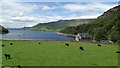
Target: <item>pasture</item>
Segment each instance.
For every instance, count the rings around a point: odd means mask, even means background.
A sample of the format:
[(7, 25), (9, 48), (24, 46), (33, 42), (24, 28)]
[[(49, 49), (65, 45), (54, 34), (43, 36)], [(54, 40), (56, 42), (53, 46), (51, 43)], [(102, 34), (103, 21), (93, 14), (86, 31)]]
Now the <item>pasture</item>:
[[(2, 47), (0, 45), (0, 67), (2, 67)], [(2, 41), (0, 41), (0, 44), (2, 44)]]
[[(96, 44), (91, 43), (79, 42), (63, 41), (14, 41), (7, 40), (2, 42), (2, 44), (6, 45), (3, 48), (1, 45), (2, 49), (2, 66), (14, 66), (18, 65), (25, 66), (118, 66), (118, 54), (115, 52), (118, 51), (118, 46), (116, 45), (109, 45), (101, 44), (101, 47)], [(6, 59), (4, 55), (5, 54), (9, 54), (11, 55), (11, 59)], [(80, 50), (80, 46), (84, 48), (84, 50)], [(66, 46), (65, 43), (68, 43), (69, 45), (70, 46)], [(10, 45), (10, 43), (13, 43), (13, 45)]]

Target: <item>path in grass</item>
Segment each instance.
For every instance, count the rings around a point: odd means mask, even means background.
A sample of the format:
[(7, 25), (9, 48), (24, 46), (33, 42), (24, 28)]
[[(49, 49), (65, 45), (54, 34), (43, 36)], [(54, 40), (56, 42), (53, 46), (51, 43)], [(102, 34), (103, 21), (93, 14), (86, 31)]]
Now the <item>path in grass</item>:
[[(7, 53), (11, 54), (12, 58), (9, 60), (10, 59), (5, 59), (4, 55), (2, 55), (3, 59), (2, 57), (3, 61), (2, 62), (3, 66), (14, 66), (18, 65), (27, 66), (117, 66), (118, 64), (118, 54), (114, 53), (118, 50), (118, 46), (114, 45), (103, 45), (100, 47), (97, 46), (97, 44), (86, 43), (78, 42), (63, 41), (63, 44), (62, 41), (8, 41), (3, 41), (3, 44), (7, 46), (3, 47), (2, 46), (2, 50), (3, 54)], [(81, 46), (85, 47), (84, 48), (84, 51), (82, 51), (78, 48)], [(65, 43), (69, 43), (71, 45), (69, 46), (65, 46)], [(11, 42), (14, 44), (12, 45), (10, 45)], [(40, 43), (40, 44), (37, 43), (41, 42)]]

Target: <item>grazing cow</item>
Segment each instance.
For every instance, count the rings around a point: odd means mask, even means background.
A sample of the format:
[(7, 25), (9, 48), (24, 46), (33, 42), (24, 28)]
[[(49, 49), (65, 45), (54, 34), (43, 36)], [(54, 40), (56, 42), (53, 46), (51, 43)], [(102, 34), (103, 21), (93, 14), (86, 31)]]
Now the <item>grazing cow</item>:
[(101, 45), (99, 44), (97, 45), (101, 47)]
[(118, 53), (120, 53), (120, 51), (115, 52)]
[(65, 45), (69, 46), (69, 44), (65, 43)]
[(21, 66), (19, 65), (15, 68), (21, 68)]
[(10, 43), (10, 45), (13, 45), (13, 43)]
[(80, 46), (80, 50), (84, 51), (82, 50), (84, 50), (83, 47)]
[(5, 59), (10, 59), (10, 57), (11, 59), (10, 54), (5, 54), (3, 55), (7, 58)]
[(3, 47), (6, 46), (2, 44), (1, 46)]
[(40, 43), (39, 42), (39, 44), (40, 44)]

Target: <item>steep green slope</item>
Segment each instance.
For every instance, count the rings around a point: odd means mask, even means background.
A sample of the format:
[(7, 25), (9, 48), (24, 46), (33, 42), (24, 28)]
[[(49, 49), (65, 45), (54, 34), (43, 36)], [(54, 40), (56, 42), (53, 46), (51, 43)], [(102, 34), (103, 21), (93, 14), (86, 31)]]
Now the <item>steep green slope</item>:
[(0, 25), (0, 34), (4, 34), (9, 32), (8, 29), (7, 29)]
[(111, 9), (106, 12), (105, 12), (100, 16), (96, 19), (91, 22), (86, 24), (82, 24), (75, 27), (68, 27), (64, 29), (63, 29), (59, 32), (71, 34), (83, 33), (87, 33), (91, 34), (94, 38), (94, 39), (98, 41), (103, 40), (111, 40), (115, 42), (119, 40), (120, 40), (120, 5), (118, 6), (117, 6)]
[(34, 30), (47, 31), (59, 31), (61, 29), (66, 27), (67, 26), (76, 26), (82, 23), (86, 23), (94, 19), (74, 19), (72, 20), (61, 20), (53, 22), (45, 23), (40, 23), (36, 25), (29, 29), (30, 30)]

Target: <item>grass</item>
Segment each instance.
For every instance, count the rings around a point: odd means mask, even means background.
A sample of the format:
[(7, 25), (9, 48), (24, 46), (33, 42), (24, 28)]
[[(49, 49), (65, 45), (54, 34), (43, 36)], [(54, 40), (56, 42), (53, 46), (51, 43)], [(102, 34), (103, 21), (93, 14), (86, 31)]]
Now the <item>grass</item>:
[[(0, 46), (0, 67), (2, 67), (2, 47)], [(2, 41), (0, 41), (0, 45), (2, 44)]]
[[(27, 66), (118, 66), (118, 54), (116, 54), (116, 51), (118, 51), (118, 46), (112, 45), (105, 45), (105, 44), (100, 47), (97, 46), (97, 44), (87, 43), (81, 42), (77, 42), (63, 41), (63, 44), (62, 41), (13, 41), (5, 40), (7, 41), (3, 41), (3, 44), (7, 46), (3, 47), (2, 47), (2, 66), (14, 66), (18, 65)], [(5, 56), (3, 54), (5, 54), (6, 53), (11, 54), (11, 59), (5, 59)], [(78, 48), (83, 45), (84, 51), (82, 51)], [(71, 45), (69, 46), (65, 46), (65, 43), (69, 43)], [(13, 44), (14, 45), (10, 45), (11, 41)], [(42, 44), (37, 44), (40, 42)]]

